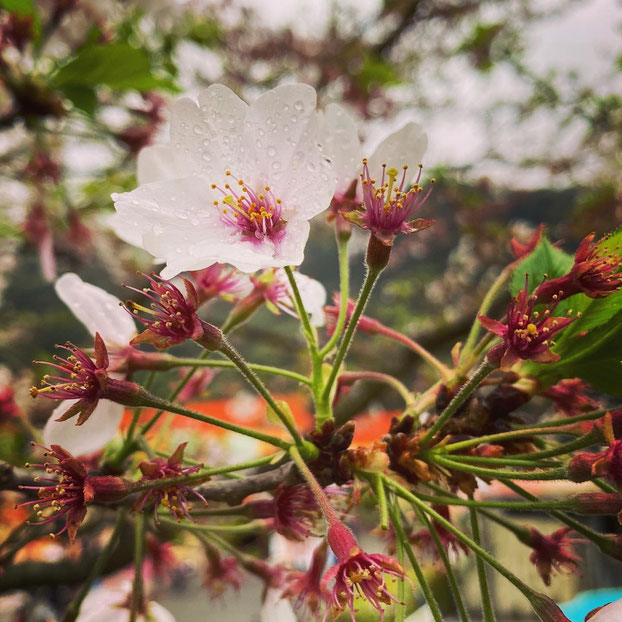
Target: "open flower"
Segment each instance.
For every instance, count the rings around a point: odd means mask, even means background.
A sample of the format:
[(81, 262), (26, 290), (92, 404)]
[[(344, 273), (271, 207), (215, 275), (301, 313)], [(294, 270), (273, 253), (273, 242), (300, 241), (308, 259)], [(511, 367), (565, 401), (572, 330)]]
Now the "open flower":
[(329, 546), (337, 558), (337, 564), (331, 567), (324, 575), (321, 585), (325, 589), (334, 580), (331, 597), (331, 605), (336, 613), (341, 613), (347, 606), (350, 610), (352, 622), (356, 622), (355, 617), (354, 599), (357, 595), (364, 598), (379, 612), (380, 620), (384, 619), (383, 606), (398, 601), (388, 590), (384, 574), (399, 579), (407, 577), (401, 565), (389, 556), (380, 554), (367, 554), (359, 546), (349, 529), (339, 522), (333, 522), (329, 527), (327, 535)]
[(524, 290), (519, 291), (516, 297), (509, 303), (505, 324), (481, 315), (477, 316), (485, 329), (503, 339), (502, 343), (492, 348), (488, 354), (489, 361), (502, 367), (509, 367), (521, 359), (526, 359), (541, 363), (550, 363), (559, 360), (560, 356), (550, 350), (553, 335), (564, 328), (575, 319), (568, 317), (552, 317), (551, 314), (555, 309), (559, 300), (556, 299), (542, 311), (535, 311), (535, 306), (541, 303), (535, 295), (529, 296), (528, 277), (526, 276)]
[(143, 275), (150, 280), (150, 287), (142, 290), (127, 286), (130, 289), (146, 296), (151, 302), (148, 308), (133, 301), (127, 301), (124, 306), (145, 325), (146, 329), (131, 341), (132, 346), (138, 343), (150, 343), (159, 349), (164, 349), (177, 344), (183, 343), (188, 340), (195, 340), (209, 349), (214, 349), (215, 345), (219, 340), (220, 332), (217, 328), (200, 320), (196, 313), (199, 302), (198, 294), (191, 282), (183, 277), (186, 292), (185, 296), (173, 283), (155, 275)]
[(595, 233), (590, 233), (583, 239), (576, 252), (573, 265), (567, 275), (544, 282), (535, 292), (541, 301), (553, 300), (555, 295), (562, 299), (581, 292), (591, 298), (598, 298), (607, 296), (622, 287), (622, 256), (617, 248), (613, 252), (608, 246), (606, 237), (598, 242), (594, 242)]
[(622, 618), (622, 599), (615, 601), (607, 604), (592, 611), (586, 615), (585, 622), (616, 622)]
[(143, 150), (139, 159), (140, 186), (132, 192), (113, 196), (117, 212), (127, 228), (142, 238), (142, 246), (155, 256), (167, 260), (162, 275), (169, 278), (185, 270), (197, 270), (216, 263), (228, 263), (245, 272), (271, 267), (301, 264), (309, 230), (308, 220), (328, 208), (335, 185), (331, 169), (319, 146), (315, 90), (307, 84), (282, 85), (266, 93), (249, 106), (223, 85), (213, 85), (199, 94), (198, 106), (188, 98), (182, 98), (173, 105), (171, 116), (171, 145), (156, 145)]
[(576, 572), (580, 558), (572, 552), (572, 545), (580, 540), (568, 537), (572, 530), (568, 527), (564, 527), (547, 536), (545, 536), (534, 528), (529, 529), (528, 545), (533, 549), (529, 559), (535, 566), (544, 583), (549, 587), (551, 583), (551, 575), (553, 571), (560, 572), (564, 570), (570, 573)]
[(391, 246), (396, 235), (413, 233), (430, 227), (434, 221), (412, 217), (425, 202), (431, 193), (431, 188), (425, 193), (419, 183), (423, 166), (417, 166), (419, 171), (412, 187), (408, 188), (410, 176), (407, 165), (403, 164), (401, 176), (397, 168), (389, 167), (383, 163), (380, 168), (380, 180), (378, 184), (370, 171), (369, 162), (364, 158), (361, 179), (363, 198), (363, 209), (345, 213), (344, 217), (354, 224), (371, 232), (374, 237), (387, 246)]
[(206, 268), (192, 273), (193, 280), (201, 303), (216, 297), (229, 301), (239, 300), (249, 294), (252, 289), (252, 283), (248, 275), (240, 272), (233, 267), (220, 264), (214, 264)]
[[(56, 293), (93, 337), (98, 332), (107, 346), (111, 370), (124, 366), (130, 349), (129, 342), (138, 334), (132, 318), (120, 307), (120, 301), (114, 296), (100, 288), (84, 281), (75, 273), (65, 273), (55, 281)], [(125, 408), (120, 404), (106, 400), (100, 401), (97, 405), (92, 416), (79, 427), (71, 421), (58, 421), (65, 411), (77, 402), (68, 400), (56, 408), (48, 420), (43, 431), (43, 439), (46, 445), (59, 444), (75, 455), (82, 455), (94, 452), (104, 447), (115, 436)], [(120, 375), (112, 376), (119, 379)]]
[[(190, 519), (188, 495), (192, 494), (207, 505), (205, 498), (190, 486), (183, 484), (172, 484), (162, 487), (156, 486), (140, 495), (134, 506), (137, 511), (142, 511), (146, 505), (153, 503), (156, 523), (158, 522), (158, 506), (163, 505), (169, 509), (177, 521), (181, 521), (184, 517)], [(138, 465), (143, 475), (141, 483), (190, 475), (199, 472), (203, 465), (183, 466), (183, 456), (187, 443), (181, 443), (168, 459), (159, 457), (149, 461), (143, 461)]]
[[(269, 309), (277, 314), (281, 310), (297, 318), (292, 290), (286, 272), (282, 268), (265, 272), (256, 279), (257, 283), (263, 286), (262, 295)], [(308, 313), (311, 325), (318, 327), (323, 326), (325, 321), (324, 310), (327, 295), (324, 286), (318, 281), (296, 271), (294, 277), (304, 307)]]
[(239, 592), (242, 576), (239, 563), (235, 557), (223, 557), (215, 546), (205, 543), (205, 550), (207, 562), (204, 575), (203, 585), (209, 592), (212, 599), (222, 596), (229, 585)]
[[(131, 615), (131, 586), (129, 584), (116, 587), (100, 586), (90, 592), (85, 599), (80, 609), (80, 615), (75, 622), (129, 622)], [(175, 622), (173, 615), (161, 605), (154, 601), (147, 602), (146, 598), (139, 606), (136, 622)]]
[[(20, 486), (21, 489), (37, 490), (38, 500), (25, 503), (21, 506), (32, 506), (39, 519), (38, 524), (46, 524), (54, 521), (61, 517), (65, 516), (65, 526), (51, 536), (56, 537), (67, 531), (71, 542), (75, 540), (77, 532), (87, 513), (87, 505), (96, 499), (103, 501), (122, 500), (130, 491), (130, 484), (119, 477), (105, 476), (88, 476), (85, 464), (59, 445), (52, 445), (50, 449), (44, 447), (44, 456), (53, 460), (40, 464), (27, 464), (26, 466), (44, 469), (47, 477), (36, 477), (37, 486)], [(53, 510), (47, 514), (46, 510)]]
[(46, 374), (42, 380), (42, 388), (32, 387), (30, 393), (33, 398), (40, 396), (50, 399), (61, 400), (76, 400), (56, 421), (65, 421), (77, 415), (78, 417), (76, 425), (83, 425), (94, 412), (100, 400), (109, 400), (125, 405), (139, 405), (137, 400), (142, 392), (140, 387), (133, 383), (113, 378), (108, 374), (109, 359), (106, 347), (100, 335), (95, 333), (94, 356), (92, 360), (86, 353), (69, 342), (65, 346), (56, 346), (69, 352), (66, 358), (54, 355), (55, 364), (45, 361), (36, 361), (36, 363), (48, 365), (61, 372), (64, 376)]
[(271, 500), (263, 500), (250, 501), (246, 505), (250, 515), (255, 518), (273, 518), (275, 530), (286, 538), (297, 540), (303, 540), (312, 534), (320, 515), (319, 506), (310, 488), (305, 484), (298, 484), (291, 486), (280, 484)]
[(282, 597), (291, 599), (298, 612), (300, 618), (304, 620), (317, 620), (330, 602), (331, 594), (327, 587), (322, 585), (321, 579), (327, 560), (328, 546), (325, 539), (314, 550), (310, 566), (306, 572), (293, 572), (290, 576), (288, 585), (284, 592)]
[(567, 416), (579, 415), (583, 413), (593, 411), (599, 407), (599, 402), (586, 395), (586, 391), (589, 385), (579, 378), (573, 378), (562, 380), (540, 393), (551, 400), (554, 404), (557, 410)]
[[(457, 556), (461, 552), (468, 554), (468, 547), (451, 532), (442, 525), (432, 518), (433, 526), (446, 553), (452, 552)], [(440, 558), (439, 552), (430, 530), (424, 529), (413, 534), (409, 539), (423, 550), (429, 553), (436, 559)], [(450, 521), (450, 515), (448, 506), (433, 504), (432, 508), (444, 518)]]

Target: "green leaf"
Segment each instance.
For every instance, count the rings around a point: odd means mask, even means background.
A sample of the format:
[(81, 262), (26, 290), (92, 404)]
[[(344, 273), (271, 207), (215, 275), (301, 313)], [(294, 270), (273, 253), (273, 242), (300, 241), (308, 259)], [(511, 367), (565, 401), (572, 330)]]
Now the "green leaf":
[(75, 85), (69, 84), (62, 88), (63, 95), (71, 101), (75, 107), (81, 110), (90, 116), (94, 115), (97, 99), (94, 87)]
[(555, 349), (562, 357), (557, 363), (549, 364), (543, 364), (527, 363), (524, 368), (527, 373), (538, 378), (543, 385), (550, 385), (563, 378), (579, 377), (601, 390), (611, 395), (622, 397), (622, 313), (618, 313), (596, 330), (583, 334), (577, 334), (573, 339), (569, 339)]
[(146, 91), (158, 88), (175, 90), (175, 86), (170, 79), (157, 77), (153, 75), (149, 56), (145, 50), (136, 49), (125, 43), (114, 43), (106, 45), (96, 45), (83, 48), (73, 59), (59, 68), (51, 78), (51, 84), (64, 92), (69, 87), (96, 87), (102, 85), (118, 90), (134, 89), (140, 91)]
[(546, 275), (551, 279), (567, 274), (574, 262), (573, 257), (555, 247), (543, 236), (536, 248), (524, 259), (518, 265), (511, 277), (509, 286), (511, 295), (515, 297), (519, 290), (523, 290), (525, 283), (525, 273), (529, 273), (529, 290), (530, 294), (540, 284)]

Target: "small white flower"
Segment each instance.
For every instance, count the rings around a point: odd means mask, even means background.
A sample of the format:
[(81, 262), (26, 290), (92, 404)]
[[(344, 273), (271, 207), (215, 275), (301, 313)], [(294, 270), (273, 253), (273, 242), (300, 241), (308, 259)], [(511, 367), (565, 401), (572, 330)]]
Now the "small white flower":
[(228, 263), (245, 272), (266, 268), (301, 264), (309, 231), (309, 219), (327, 209), (334, 192), (335, 180), (331, 167), (319, 147), (319, 133), (315, 89), (303, 83), (276, 87), (248, 105), (223, 85), (214, 85), (199, 94), (198, 105), (184, 97), (173, 104), (171, 115), (170, 144), (148, 147), (140, 154), (138, 166), (139, 187), (131, 192), (113, 196), (116, 209), (127, 230), (142, 238), (142, 247), (168, 263), (161, 275), (168, 279), (184, 270), (195, 270), (217, 263)]
[(622, 618), (622, 598), (605, 606), (596, 613), (596, 614), (589, 618), (589, 622), (619, 622)]
[[(127, 347), (130, 341), (137, 333), (133, 319), (121, 306), (117, 298), (98, 287), (83, 281), (75, 273), (66, 273), (55, 282), (56, 293), (93, 336), (98, 332), (104, 340), (112, 357), (116, 350), (121, 350)], [(76, 426), (74, 420), (55, 421), (78, 400), (66, 400), (53, 411), (43, 430), (43, 438), (46, 445), (58, 444), (76, 456), (92, 453), (104, 447), (115, 435), (122, 418), (124, 409), (122, 405), (105, 400), (100, 401), (91, 415), (83, 425)]]
[(360, 143), (356, 124), (343, 108), (336, 104), (330, 104), (323, 113), (321, 127), (321, 143), (324, 151), (331, 161), (338, 178), (335, 196), (340, 199), (354, 180), (358, 178), (362, 170), (362, 158), (368, 158), (368, 167), (372, 174), (380, 176), (382, 171), (382, 164), (399, 169), (406, 164), (411, 174), (407, 181), (411, 181), (416, 175), (427, 145), (427, 138), (421, 127), (413, 122), (409, 122), (390, 134), (378, 145), (372, 149), (370, 145)]
[[(90, 592), (83, 602), (79, 616), (76, 622), (128, 622), (130, 618), (130, 611), (126, 604), (129, 598), (129, 592), (130, 586), (109, 587), (101, 586)], [(137, 616), (137, 622), (175, 622), (173, 615), (161, 605), (152, 601), (147, 603), (146, 612)]]
[[(294, 279), (297, 285), (303, 305), (309, 316), (311, 325), (318, 327), (324, 326), (325, 321), (324, 307), (327, 299), (327, 291), (319, 281), (298, 272), (294, 272)], [(281, 269), (268, 272), (263, 278), (271, 279), (270, 284), (264, 295), (268, 306), (274, 305), (271, 310), (278, 313), (279, 309), (297, 318), (292, 290), (286, 272)]]

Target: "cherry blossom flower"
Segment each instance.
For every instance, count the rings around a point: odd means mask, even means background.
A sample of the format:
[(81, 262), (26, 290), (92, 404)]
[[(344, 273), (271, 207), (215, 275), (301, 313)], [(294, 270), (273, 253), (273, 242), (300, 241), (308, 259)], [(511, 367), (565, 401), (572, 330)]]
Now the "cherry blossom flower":
[(82, 425), (93, 413), (100, 400), (107, 399), (126, 405), (138, 405), (137, 400), (142, 391), (140, 387), (133, 383), (113, 378), (108, 374), (109, 358), (103, 339), (96, 333), (94, 346), (95, 358), (91, 359), (86, 353), (69, 342), (65, 346), (56, 346), (69, 352), (66, 359), (56, 355), (52, 358), (57, 362), (35, 361), (36, 363), (50, 366), (61, 372), (65, 376), (45, 375), (42, 380), (42, 388), (32, 387), (30, 393), (33, 398), (40, 396), (50, 399), (61, 400), (77, 400), (56, 420), (64, 421), (78, 415), (77, 425)]
[(570, 379), (564, 379), (547, 389), (540, 394), (552, 400), (557, 410), (567, 416), (572, 416), (595, 410), (599, 407), (599, 402), (589, 397), (585, 392), (589, 385), (579, 378), (574, 378)]
[(547, 536), (545, 536), (534, 528), (529, 528), (528, 545), (533, 549), (529, 559), (535, 566), (544, 583), (549, 587), (551, 583), (551, 575), (553, 571), (560, 572), (564, 570), (570, 573), (576, 572), (580, 558), (572, 552), (572, 545), (581, 540), (568, 537), (572, 530), (568, 527), (564, 527)]
[(173, 104), (171, 116), (170, 144), (147, 147), (139, 156), (140, 186), (132, 192), (113, 196), (116, 209), (127, 228), (142, 238), (142, 246), (156, 257), (165, 258), (167, 265), (161, 274), (167, 279), (185, 270), (197, 270), (216, 263), (228, 263), (245, 272), (266, 268), (301, 264), (309, 231), (309, 219), (328, 208), (335, 185), (331, 168), (319, 146), (318, 122), (315, 110), (316, 94), (312, 87), (301, 83), (276, 87), (248, 106), (223, 85), (213, 85), (199, 94), (198, 105), (186, 97)]
[[(131, 615), (131, 587), (129, 584), (116, 587), (100, 586), (89, 593), (82, 604), (77, 622), (129, 622)], [(135, 622), (175, 622), (175, 619), (169, 611), (155, 601), (144, 602)]]
[(147, 328), (141, 333), (132, 339), (131, 344), (150, 343), (159, 349), (164, 349), (177, 344), (183, 343), (187, 340), (200, 338), (204, 333), (203, 323), (198, 317), (196, 313), (199, 303), (198, 295), (192, 283), (187, 279), (183, 278), (186, 294), (184, 295), (173, 283), (155, 275), (150, 276), (143, 274), (150, 282), (150, 287), (140, 290), (130, 286), (125, 287), (146, 296), (151, 302), (148, 308), (133, 301), (127, 301), (124, 306)]
[[(136, 328), (132, 319), (120, 305), (120, 300), (97, 286), (85, 282), (75, 273), (66, 273), (57, 279), (55, 286), (56, 293), (93, 337), (98, 332), (106, 344), (111, 362), (111, 368), (115, 369), (126, 356), (129, 343), (137, 334)], [(124, 407), (120, 404), (106, 400), (100, 401), (91, 417), (80, 426), (75, 426), (72, 421), (58, 421), (59, 417), (76, 402), (68, 400), (56, 408), (48, 420), (43, 431), (43, 438), (46, 445), (60, 444), (75, 455), (82, 455), (94, 452), (105, 446), (115, 435), (123, 415)], [(118, 374), (112, 376), (119, 379), (123, 376)]]
[(193, 272), (192, 277), (198, 293), (200, 302), (202, 303), (214, 297), (218, 297), (228, 301), (236, 301), (248, 295), (252, 289), (252, 283), (248, 275), (240, 272), (234, 268), (221, 264), (214, 264), (202, 270)]
[[(292, 290), (286, 272), (280, 269), (266, 271), (257, 278), (256, 282), (264, 286), (262, 291), (263, 297), (269, 309), (278, 315), (279, 309), (297, 318)], [(303, 305), (309, 316), (310, 321), (313, 326), (320, 327), (324, 325), (325, 321), (324, 307), (327, 295), (324, 286), (318, 281), (296, 271), (293, 276), (298, 288)]]
[(488, 360), (502, 367), (509, 367), (521, 359), (526, 359), (541, 363), (550, 363), (559, 360), (559, 356), (550, 350), (553, 335), (571, 323), (576, 318), (564, 317), (552, 317), (551, 313), (555, 310), (558, 300), (550, 304), (541, 312), (534, 310), (539, 301), (535, 295), (529, 295), (528, 280), (526, 276), (524, 290), (519, 291), (516, 297), (509, 304), (505, 323), (479, 315), (478, 318), (486, 330), (502, 338), (503, 342), (492, 348), (488, 354)]
[(622, 599), (621, 599), (598, 608), (587, 614), (584, 622), (618, 622), (622, 617)]
[[(32, 506), (40, 519), (36, 524), (46, 524), (65, 516), (65, 526), (51, 536), (56, 537), (67, 531), (71, 542), (75, 540), (77, 532), (87, 513), (87, 505), (96, 499), (104, 501), (122, 500), (130, 491), (130, 484), (119, 477), (106, 476), (90, 477), (83, 462), (79, 460), (59, 445), (52, 445), (51, 448), (41, 447), (45, 450), (44, 456), (53, 460), (40, 464), (29, 464), (25, 466), (44, 469), (47, 477), (35, 477), (36, 486), (20, 486), (21, 489), (31, 489), (37, 491), (39, 499), (21, 504), (23, 506)], [(51, 508), (51, 513), (45, 514)]]
[[(451, 532), (442, 525), (432, 518), (433, 526), (446, 553), (452, 552), (457, 556), (461, 552), (468, 554), (468, 547)], [(415, 544), (430, 554), (436, 559), (441, 558), (431, 533), (429, 529), (423, 529), (413, 534), (409, 539)], [(449, 508), (446, 506), (440, 506), (433, 503), (432, 508), (444, 518), (450, 520)]]
[(325, 539), (314, 550), (309, 568), (306, 572), (295, 572), (290, 575), (288, 585), (282, 597), (291, 599), (302, 620), (318, 620), (330, 601), (331, 594), (327, 587), (322, 585), (321, 579), (327, 560), (328, 546)]
[[(207, 506), (207, 502), (202, 495), (188, 485), (182, 484), (176, 484), (164, 487), (154, 487), (141, 494), (134, 506), (137, 511), (142, 511), (148, 503), (154, 503), (154, 515), (156, 523), (159, 523), (157, 508), (161, 505), (168, 507), (176, 520), (181, 521), (184, 517), (190, 519), (188, 495), (192, 494)], [(160, 480), (189, 475), (199, 472), (203, 465), (183, 466), (183, 456), (187, 443), (181, 443), (168, 459), (158, 457), (149, 461), (144, 461), (139, 464), (139, 468), (143, 476), (140, 482)]]
[(305, 484), (298, 484), (290, 486), (281, 483), (274, 494), (273, 499), (264, 499), (252, 501), (245, 504), (251, 516), (255, 518), (273, 518), (274, 529), (280, 534), (290, 539), (297, 540), (303, 540), (312, 534), (320, 515), (319, 506), (310, 488)]
[(576, 252), (573, 265), (567, 275), (544, 282), (535, 292), (541, 301), (553, 300), (556, 295), (562, 299), (581, 292), (591, 298), (605, 297), (618, 290), (622, 287), (622, 256), (617, 248), (613, 252), (607, 245), (607, 237), (594, 243), (595, 233), (590, 233), (583, 239)]
[(235, 557), (223, 557), (215, 546), (206, 546), (206, 551), (207, 563), (204, 575), (203, 584), (209, 592), (212, 599), (217, 598), (223, 595), (229, 585), (239, 592), (242, 576), (238, 561)]
[(329, 545), (337, 558), (337, 564), (331, 567), (324, 576), (321, 584), (323, 588), (327, 588), (331, 581), (335, 580), (331, 596), (331, 604), (335, 613), (341, 613), (347, 606), (350, 610), (352, 622), (356, 622), (355, 617), (354, 599), (357, 595), (364, 598), (379, 612), (380, 620), (384, 619), (383, 605), (387, 605), (393, 602), (399, 602), (388, 590), (384, 576), (385, 574), (400, 580), (406, 576), (401, 565), (389, 556), (380, 554), (368, 554), (363, 551), (348, 528), (338, 521), (330, 523), (327, 535)]

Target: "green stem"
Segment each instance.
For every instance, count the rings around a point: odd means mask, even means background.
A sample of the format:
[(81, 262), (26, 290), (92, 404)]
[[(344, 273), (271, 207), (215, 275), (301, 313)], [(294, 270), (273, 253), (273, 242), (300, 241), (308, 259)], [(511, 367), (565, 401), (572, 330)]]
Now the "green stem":
[[(543, 461), (514, 458), (490, 458), (482, 456), (455, 455), (451, 454), (450, 459), (461, 463), (488, 466), (515, 466), (531, 468), (537, 467), (541, 468), (556, 467), (560, 466), (560, 462), (541, 460)], [(434, 451), (429, 454), (444, 456), (443, 452), (438, 451)], [(529, 456), (532, 454), (520, 454), (524, 456)]]
[(290, 447), (290, 443), (276, 437), (269, 435), (207, 415), (202, 414), (182, 406), (157, 397), (153, 395), (148, 395), (148, 401), (143, 405), (146, 407), (153, 407), (161, 409), (161, 413), (166, 411), (177, 414), (218, 427), (247, 436), (251, 437), (280, 448), (286, 450)]
[(449, 459), (434, 453), (433, 461), (438, 464), (447, 468), (459, 470), (483, 477), (496, 479), (503, 478), (535, 481), (558, 480), (567, 479), (567, 468), (562, 468), (552, 469), (548, 471), (525, 472), (521, 471), (510, 471), (490, 469), (469, 465)]
[(255, 373), (250, 368), (241, 356), (227, 340), (223, 338), (223, 342), (219, 350), (223, 354), (233, 362), (241, 373), (262, 398), (264, 399), (281, 421), (297, 445), (302, 445), (303, 440), (292, 419), (285, 414), (282, 409), (277, 403), (267, 388)]
[(131, 606), (129, 622), (136, 622), (137, 618), (143, 611), (145, 605), (144, 598), (143, 569), (143, 563), (145, 551), (145, 518), (143, 513), (137, 513), (135, 516), (135, 532), (134, 555), (134, 578), (131, 599)]
[(393, 505), (388, 508), (390, 518), (395, 530), (397, 538), (406, 552), (416, 577), (419, 586), (429, 607), (435, 622), (443, 622), (443, 618), (438, 604), (412, 549), (402, 526), (397, 507)]
[(413, 505), (413, 508), (419, 520), (428, 530), (431, 535), (436, 547), (438, 555), (442, 562), (445, 569), (448, 581), (456, 607), (458, 613), (462, 622), (470, 622), (470, 618), (462, 598), (459, 586), (449, 558), (436, 529), (433, 524), (423, 512), (418, 507)]
[(473, 375), (461, 388), (441, 414), (435, 423), (427, 432), (421, 441), (421, 447), (425, 447), (432, 440), (434, 436), (443, 426), (448, 419), (453, 416), (472, 393), (481, 383), (495, 368), (485, 360), (476, 371)]
[(508, 278), (511, 273), (509, 266), (503, 269), (486, 294), (483, 299), (470, 330), (467, 340), (460, 356), (460, 363), (463, 363), (475, 347), (475, 343), (478, 337), (481, 327), (478, 317), (480, 315), (486, 315), (490, 308), (497, 294)]
[[(225, 368), (236, 369), (237, 367), (232, 361), (216, 360), (207, 360), (188, 358), (176, 358), (171, 360), (170, 364), (170, 368), (191, 366), (199, 368), (204, 367)], [(289, 378), (303, 384), (311, 385), (309, 378), (301, 374), (280, 368), (261, 364), (247, 363), (248, 367), (254, 371), (277, 375)]]
[(443, 527), (454, 535), (472, 550), (487, 563), (509, 581), (531, 601), (534, 597), (533, 590), (506, 568), (479, 545), (463, 533), (450, 522), (437, 512), (423, 502), (405, 488), (393, 480), (385, 476), (385, 483), (391, 488), (396, 491), (398, 495), (418, 507), (430, 516)]
[(526, 428), (502, 433), (487, 435), (449, 444), (442, 447), (445, 452), (460, 451), (467, 448), (483, 444), (507, 441), (528, 436), (553, 434), (557, 435), (564, 432), (554, 428)]
[(61, 622), (75, 622), (79, 615), (81, 606), (96, 579), (103, 573), (105, 566), (117, 542), (122, 526), (126, 519), (127, 513), (127, 509), (122, 509), (118, 512), (115, 525), (112, 533), (108, 541), (97, 557), (87, 577), (80, 590), (69, 606)]
[[(450, 505), (480, 508), (495, 508), (510, 511), (538, 511), (561, 510), (571, 510), (573, 507), (573, 502), (568, 500), (546, 501), (522, 502), (514, 502), (483, 500), (467, 499), (451, 496), (436, 496), (418, 492), (418, 495), (422, 500), (441, 505)], [(447, 490), (445, 494), (450, 494)]]
[[(405, 595), (406, 579), (403, 577), (398, 580), (397, 596), (398, 602), (396, 606), (395, 618), (395, 622), (405, 622), (406, 610)], [(396, 537), (396, 553), (398, 562), (403, 569), (404, 566), (404, 548), (400, 539)]]
[[(586, 526), (581, 522), (574, 519), (568, 516), (563, 512), (556, 510), (551, 510), (550, 515), (573, 529), (578, 533), (584, 536), (594, 543), (606, 554), (611, 554), (609, 549), (611, 542), (603, 534)], [(531, 501), (536, 501), (538, 498), (533, 495), (514, 482), (506, 480), (500, 480), (504, 485), (523, 497)]]
[(514, 456), (518, 459), (523, 457), (527, 458), (530, 457), (536, 460), (541, 459), (565, 455), (574, 451), (588, 447), (596, 443), (599, 435), (597, 431), (593, 430), (585, 435), (571, 442), (560, 445), (549, 449), (536, 452), (523, 454), (517, 454)]
[(563, 428), (570, 427), (572, 424), (580, 422), (593, 420), (601, 418), (606, 414), (607, 410), (599, 410), (593, 412), (575, 416), (573, 417), (564, 417), (533, 424), (523, 424), (514, 426), (516, 430), (527, 429), (552, 428), (560, 427)]
[[(168, 398), (168, 401), (174, 400), (188, 383), (193, 375), (198, 370), (198, 366), (194, 366), (187, 372), (179, 383), (171, 393)], [(151, 419), (141, 427), (140, 433), (142, 436), (146, 435), (149, 431), (157, 422), (165, 411), (163, 408), (153, 415)], [(203, 351), (199, 358), (204, 360), (212, 353), (208, 351)]]
[[(482, 612), (484, 622), (495, 622), (495, 618), (484, 562), (480, 556), (476, 556), (476, 564), (482, 602)], [(474, 508), (469, 508), (471, 528), (474, 542), (480, 547), (481, 541), (479, 525), (477, 517), (477, 510)]]
[(317, 500), (323, 515), (327, 523), (330, 525), (341, 522), (331, 505), (329, 500), (323, 489), (309, 468), (300, 454), (298, 448), (294, 446), (290, 446), (289, 453), (292, 459), (308, 484)]
[(379, 510), (379, 520), (381, 529), (385, 532), (388, 528), (388, 507), (386, 493), (383, 479), (380, 473), (376, 473), (372, 478), (374, 491), (378, 502)]
[(315, 352), (317, 349), (317, 342), (316, 335), (311, 325), (309, 316), (304, 305), (295, 279), (293, 270), (291, 266), (285, 266), (284, 269), (288, 278), (293, 295), (293, 301), (302, 324), (304, 334), (308, 344)]
[(341, 365), (351, 344), (360, 316), (362, 315), (374, 286), (382, 270), (368, 268), (365, 278), (363, 283), (354, 309), (343, 338), (338, 349), (331, 371), (330, 375), (325, 385), (322, 396), (323, 400), (328, 400), (330, 395), (331, 389), (340, 370)]
[(349, 269), (348, 246), (348, 240), (337, 237), (340, 280), (340, 303), (338, 315), (334, 331), (327, 343), (322, 347), (319, 353), (322, 360), (335, 347), (342, 333), (347, 317), (347, 309), (349, 297)]

